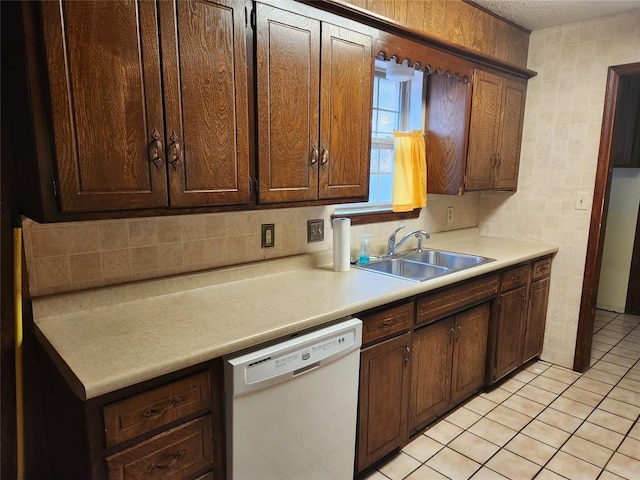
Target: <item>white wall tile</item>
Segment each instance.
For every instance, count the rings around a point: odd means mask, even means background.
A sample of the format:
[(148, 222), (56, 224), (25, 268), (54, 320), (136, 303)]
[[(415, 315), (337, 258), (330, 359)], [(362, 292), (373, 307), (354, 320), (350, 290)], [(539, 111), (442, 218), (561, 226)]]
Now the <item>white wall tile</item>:
[(615, 65), (640, 61), (640, 10), (531, 32), (528, 68), (543, 73), (529, 80), (526, 105), (518, 192), (506, 196), (500, 193), (485, 193), (480, 198), (480, 227), (483, 234), (505, 236), (519, 236), (526, 239), (546, 241), (559, 245), (560, 250), (554, 261), (552, 276), (552, 286), (543, 354), (545, 360), (568, 367), (572, 367), (591, 211), (574, 210), (575, 194), (579, 191), (588, 193), (590, 206), (594, 187), (608, 68)]

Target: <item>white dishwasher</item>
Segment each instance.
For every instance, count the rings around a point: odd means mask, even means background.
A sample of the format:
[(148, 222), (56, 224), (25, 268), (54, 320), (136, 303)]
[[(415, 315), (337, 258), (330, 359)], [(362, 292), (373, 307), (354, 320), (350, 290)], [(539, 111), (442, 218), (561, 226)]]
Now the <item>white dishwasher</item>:
[(288, 339), (273, 345), (235, 357), (225, 358), (225, 384), (227, 452), (227, 478), (237, 480), (287, 479), (306, 480), (344, 480), (353, 479), (362, 323), (359, 319), (349, 319), (328, 327)]

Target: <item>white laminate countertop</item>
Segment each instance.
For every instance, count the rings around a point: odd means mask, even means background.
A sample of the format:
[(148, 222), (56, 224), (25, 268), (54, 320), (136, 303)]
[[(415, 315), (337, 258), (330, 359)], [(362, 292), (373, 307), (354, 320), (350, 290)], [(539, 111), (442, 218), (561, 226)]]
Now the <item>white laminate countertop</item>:
[(331, 263), (315, 266), (311, 255), (307, 255), (173, 277), (37, 298), (32, 299), (36, 334), (79, 398), (86, 400), (252, 346), (366, 310), (538, 257), (558, 252), (556, 246), (510, 239), (480, 236), (477, 228), (434, 235), (424, 246), (496, 258), (494, 262), (418, 283), (353, 268), (347, 272), (333, 272)]

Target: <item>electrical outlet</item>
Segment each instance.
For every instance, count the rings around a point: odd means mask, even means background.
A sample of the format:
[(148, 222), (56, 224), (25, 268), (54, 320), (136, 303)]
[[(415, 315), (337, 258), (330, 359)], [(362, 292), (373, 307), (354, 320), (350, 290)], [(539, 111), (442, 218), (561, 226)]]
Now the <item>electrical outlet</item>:
[(446, 210), (446, 224), (448, 225), (454, 222), (454, 207), (452, 206), (448, 206)]
[(261, 248), (270, 248), (275, 246), (275, 224), (262, 224), (261, 237)]
[(324, 240), (324, 219), (316, 219), (312, 220), (307, 220), (307, 233), (308, 243), (315, 242), (319, 242)]
[(586, 192), (577, 192), (576, 195), (574, 208), (576, 209), (574, 210), (587, 210), (587, 199), (588, 193)]

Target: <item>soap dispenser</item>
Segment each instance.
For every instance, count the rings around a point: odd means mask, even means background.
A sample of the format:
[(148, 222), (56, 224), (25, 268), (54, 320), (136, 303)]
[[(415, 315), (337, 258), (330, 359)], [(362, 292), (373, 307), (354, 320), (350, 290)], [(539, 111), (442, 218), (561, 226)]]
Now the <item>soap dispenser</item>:
[(359, 259), (359, 264), (365, 264), (369, 263), (370, 259), (370, 245), (369, 240), (372, 234), (364, 234), (362, 240), (360, 248)]

